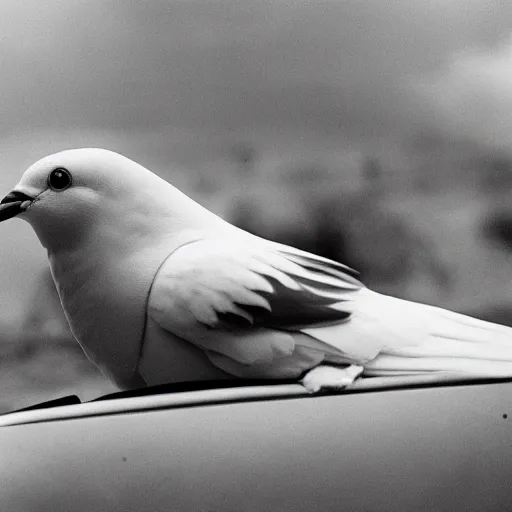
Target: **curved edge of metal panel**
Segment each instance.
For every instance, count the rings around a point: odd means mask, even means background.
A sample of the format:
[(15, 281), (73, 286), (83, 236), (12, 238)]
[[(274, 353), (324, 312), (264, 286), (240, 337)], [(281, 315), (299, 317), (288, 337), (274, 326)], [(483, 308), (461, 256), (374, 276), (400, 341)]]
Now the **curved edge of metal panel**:
[[(8, 413), (0, 417), (0, 427), (43, 422), (82, 418), (94, 416), (141, 412), (150, 410), (202, 406), (223, 403), (283, 399), (322, 396), (326, 394), (314, 395), (308, 393), (304, 387), (298, 384), (269, 385), (201, 390), (98, 401), (94, 401), (48, 409), (37, 409)], [(368, 392), (388, 391), (422, 387), (433, 387), (468, 384), (484, 384), (511, 381), (511, 377), (494, 378), (484, 375), (465, 374), (450, 372), (438, 372), (431, 374), (361, 378), (344, 390), (327, 393), (341, 395)]]

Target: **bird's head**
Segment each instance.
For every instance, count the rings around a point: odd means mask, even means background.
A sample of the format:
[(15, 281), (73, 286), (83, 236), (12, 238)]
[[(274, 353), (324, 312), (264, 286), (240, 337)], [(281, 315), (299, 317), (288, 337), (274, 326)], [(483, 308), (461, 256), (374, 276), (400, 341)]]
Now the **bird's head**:
[(0, 201), (0, 221), (18, 217), (30, 222), (44, 246), (54, 251), (91, 238), (105, 236), (113, 240), (125, 237), (136, 238), (138, 233), (150, 233), (164, 218), (168, 229), (174, 224), (184, 224), (183, 216), (192, 211), (196, 212), (195, 203), (169, 184), (144, 167), (121, 155), (111, 151), (93, 148), (84, 148), (64, 151), (42, 158), (27, 169), (17, 186)]

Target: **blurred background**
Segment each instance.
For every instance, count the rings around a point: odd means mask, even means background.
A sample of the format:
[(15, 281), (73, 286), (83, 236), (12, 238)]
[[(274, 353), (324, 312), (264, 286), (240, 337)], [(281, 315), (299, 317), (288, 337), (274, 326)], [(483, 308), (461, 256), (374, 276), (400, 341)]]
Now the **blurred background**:
[[(365, 283), (377, 291), (437, 305), (512, 325), (512, 3), (507, 0), (426, 0), (301, 2), (248, 0), (204, 1), (159, 1), (0, 0), (0, 195), (11, 190), (30, 163), (47, 154), (72, 147), (97, 146), (120, 152), (153, 170), (211, 209), (249, 231), (344, 262), (359, 270)], [(73, 392), (86, 399), (115, 390), (87, 361), (69, 331), (47, 267), (46, 255), (28, 224), (17, 220), (0, 224), (0, 413)]]

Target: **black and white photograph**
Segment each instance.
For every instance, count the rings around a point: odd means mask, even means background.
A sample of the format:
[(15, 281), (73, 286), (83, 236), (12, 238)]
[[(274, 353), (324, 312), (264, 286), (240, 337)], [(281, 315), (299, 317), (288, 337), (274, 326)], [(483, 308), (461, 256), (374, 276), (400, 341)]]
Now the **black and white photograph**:
[(512, 510), (512, 4), (507, 0), (154, 0), (146, 2), (111, 0), (0, 0), (0, 512), (451, 512)]

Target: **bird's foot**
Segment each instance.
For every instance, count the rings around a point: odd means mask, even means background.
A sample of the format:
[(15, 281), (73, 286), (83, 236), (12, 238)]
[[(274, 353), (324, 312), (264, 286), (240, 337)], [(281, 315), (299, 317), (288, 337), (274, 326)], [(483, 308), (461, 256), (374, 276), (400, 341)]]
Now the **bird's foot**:
[(302, 385), (311, 393), (316, 393), (322, 390), (341, 390), (352, 384), (357, 377), (360, 376), (364, 368), (361, 366), (353, 365), (343, 368), (332, 366), (320, 365), (308, 372), (301, 380)]

